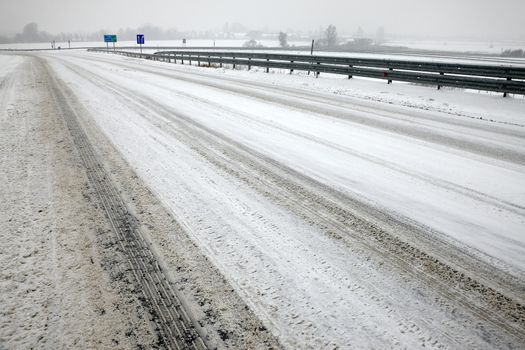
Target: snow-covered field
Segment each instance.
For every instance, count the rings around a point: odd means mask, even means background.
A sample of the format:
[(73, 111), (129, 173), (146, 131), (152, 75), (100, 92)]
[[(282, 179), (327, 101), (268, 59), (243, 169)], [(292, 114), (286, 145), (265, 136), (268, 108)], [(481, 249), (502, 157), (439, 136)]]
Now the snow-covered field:
[[(430, 54), (413, 54), (409, 53), (403, 54), (398, 53), (386, 54), (347, 52), (314, 51), (316, 55), (324, 55), (363, 58), (370, 58), (425, 61), (436, 62), (491, 64), (525, 66), (525, 58), (498, 57), (503, 49), (499, 49), (482, 50), (479, 43), (457, 42), (448, 49), (433, 41), (399, 41), (395, 41), (384, 45), (397, 46), (428, 50), (457, 51), (458, 55)], [(146, 40), (142, 53), (155, 53), (165, 47), (185, 47), (189, 49), (196, 47), (215, 47), (219, 50), (223, 47), (242, 47), (245, 42), (250, 39), (191, 39), (184, 45), (181, 40)], [(51, 49), (50, 43), (13, 43), (9, 44), (0, 44), (0, 49), (16, 49), (20, 50), (35, 49)], [(275, 50), (280, 46), (278, 40), (261, 39), (256, 42), (267, 48), (272, 48), (271, 53), (302, 54), (310, 54), (309, 50), (294, 51), (289, 49), (284, 51)], [(72, 42), (70, 48), (105, 47), (105, 42)], [(127, 47), (126, 50), (139, 50), (140, 46), (134, 41), (122, 41), (116, 43), (116, 49)], [(311, 41), (290, 41), (289, 46), (304, 46), (309, 47)], [(68, 42), (57, 42), (55, 47), (68, 48)], [(492, 54), (493, 57), (485, 57), (473, 55), (468, 53), (477, 53)], [(510, 48), (521, 48), (521, 43), (509, 43)], [(264, 52), (264, 48), (253, 51)], [(108, 44), (111, 49), (112, 44)]]
[[(480, 53), (498, 55), (505, 50), (510, 49), (525, 49), (525, 42), (521, 41), (498, 42), (460, 41), (455, 41), (445, 40), (441, 41), (433, 40), (396, 40), (385, 43), (384, 45), (396, 47), (401, 46), (410, 48), (434, 51), (444, 51)], [(242, 46), (249, 38), (237, 39), (188, 39), (185, 46), (181, 40), (148, 40), (147, 35), (145, 46), (152, 46), (157, 47), (168, 46), (207, 47), (229, 47)], [(0, 49), (51, 49), (50, 43), (11, 43), (9, 44), (0, 44)], [(91, 42), (71, 42), (71, 48), (86, 47), (95, 47), (106, 46), (102, 40)], [(265, 47), (278, 47), (280, 42), (276, 39), (274, 40), (262, 39), (256, 41)], [(306, 40), (304, 41), (289, 41), (290, 46), (309, 46), (311, 41)], [(138, 46), (135, 41), (120, 41), (116, 43), (116, 47), (123, 46)], [(56, 47), (68, 48), (68, 41), (64, 42), (56, 42)]]
[[(185, 46), (182, 41), (183, 40), (148, 40), (146, 36), (145, 46), (156, 47), (160, 47), (171, 46), (180, 47), (184, 46), (189, 48), (194, 47), (213, 47), (214, 45), (218, 47), (242, 47), (244, 43), (250, 40), (249, 38), (241, 39), (187, 39)], [(11, 43), (9, 44), (0, 44), (0, 49), (51, 49), (51, 43)], [(102, 41), (88, 42), (71, 42), (71, 48), (96, 47), (103, 47), (107, 45)], [(261, 39), (256, 41), (260, 44), (267, 47), (279, 47), (279, 40), (275, 40)], [(116, 44), (116, 48), (126, 46), (133, 46), (140, 47), (136, 43), (136, 41), (118, 41)], [(311, 42), (301, 41), (290, 41), (288, 44), (298, 46), (308, 45)], [(56, 42), (56, 47), (67, 48), (69, 47), (68, 42)], [(112, 47), (111, 42), (108, 46)]]
[[(523, 344), (522, 324), (509, 321), (506, 307), (497, 308), (493, 293), (500, 293), (517, 303), (524, 303), (525, 274), (525, 100), (520, 96), (505, 98), (497, 94), (448, 89), (436, 90), (428, 87), (322, 75), (318, 80), (304, 73), (291, 75), (279, 70), (270, 72), (207, 68), (148, 61), (113, 55), (79, 51), (39, 53), (87, 110), (93, 121), (139, 176), (170, 211), (247, 304), (286, 348), (513, 348)], [(449, 266), (446, 274), (437, 261)], [(483, 288), (468, 289), (479, 282)], [(473, 280), (464, 284), (465, 275)]]
[(469, 52), (495, 54), (499, 54), (506, 50), (525, 49), (525, 41), (509, 41), (505, 42), (497, 41), (466, 41), (444, 40), (440, 41), (434, 40), (395, 40), (384, 44), (386, 45), (395, 46), (401, 46), (416, 49), (444, 51)]

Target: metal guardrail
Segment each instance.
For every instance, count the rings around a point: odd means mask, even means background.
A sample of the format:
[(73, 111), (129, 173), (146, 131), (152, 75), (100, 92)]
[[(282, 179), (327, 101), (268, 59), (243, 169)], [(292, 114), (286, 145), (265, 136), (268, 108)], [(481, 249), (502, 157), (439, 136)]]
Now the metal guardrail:
[[(151, 54), (141, 54), (134, 51), (108, 51), (125, 56), (179, 63), (192, 62), (223, 65), (228, 64), (235, 66), (240, 65), (250, 67), (264, 67), (268, 73), (270, 68), (288, 69), (291, 73), (295, 70), (312, 71), (317, 76), (321, 73), (327, 73), (345, 75), (351, 78), (355, 76), (385, 80), (389, 82), (398, 81), (436, 86), (439, 88), (443, 86), (498, 92), (503, 92), (505, 97), (508, 93), (525, 95), (525, 67), (518, 67), (489, 64), (468, 64), (399, 60), (355, 58), (331, 56), (287, 54), (281, 53), (263, 53), (223, 51), (202, 51), (188, 50), (162, 51)], [(93, 49), (89, 51), (96, 51), (109, 52), (104, 49)]]

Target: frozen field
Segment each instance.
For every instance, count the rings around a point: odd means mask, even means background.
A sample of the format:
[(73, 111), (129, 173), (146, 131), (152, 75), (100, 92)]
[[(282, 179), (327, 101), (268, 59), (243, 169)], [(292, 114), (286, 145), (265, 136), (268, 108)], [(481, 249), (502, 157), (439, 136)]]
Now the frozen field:
[[(525, 101), (524, 97), (448, 89), (437, 90), (416, 85), (326, 76), (319, 77), (275, 71), (217, 69), (148, 61), (107, 54), (74, 51), (0, 55), (1, 131), (21, 140), (15, 147), (4, 141), (1, 151), (7, 170), (17, 163), (32, 164), (30, 152), (15, 152), (8, 168), (7, 157), (26, 143), (36, 127), (29, 127), (44, 115), (64, 117), (60, 139), (75, 141), (69, 146), (73, 155), (92, 147), (98, 170), (92, 171), (84, 160), (87, 188), (96, 187), (88, 197), (95, 202), (111, 190), (97, 187), (93, 173), (101, 172), (100, 184), (110, 179), (119, 202), (134, 217), (166, 279), (171, 280), (180, 302), (207, 347), (257, 348), (280, 347), (291, 349), (352, 348), (409, 348), (516, 349), (525, 346)], [(123, 319), (136, 326), (146, 345), (154, 343), (155, 333), (143, 323), (131, 322), (150, 309), (125, 315), (115, 310), (107, 324)], [(65, 178), (52, 169), (62, 159), (58, 157), (38, 168), (59, 184)], [(4, 181), (1, 192), (13, 201), (32, 193), (27, 189), (14, 193)], [(0, 317), (0, 340), (6, 340), (11, 330), (4, 312)], [(26, 314), (16, 314), (16, 298), (1, 296), (22, 324)], [(110, 199), (93, 204), (111, 218)], [(76, 122), (86, 135), (80, 144), (72, 130)], [(17, 127), (14, 111), (24, 116), (24, 128)], [(7, 208), (1, 222), (5, 224), (16, 211)], [(104, 298), (131, 298), (126, 294), (113, 296), (108, 290)], [(8, 232), (2, 238), (16, 246)], [(81, 344), (91, 346), (88, 334)], [(92, 220), (105, 222), (103, 214)], [(124, 347), (136, 344), (127, 338)], [(56, 92), (44, 99), (47, 90)], [(24, 343), (12, 340), (13, 347)], [(82, 175), (82, 164), (75, 167)]]
[[(183, 45), (182, 40), (148, 40), (146, 36), (146, 46), (160, 47), (165, 46), (185, 46), (189, 48), (194, 47), (213, 47), (214, 43), (218, 47), (222, 46), (225, 47), (240, 47), (246, 42), (250, 40), (249, 38), (237, 39), (187, 39), (186, 45)], [(51, 43), (11, 43), (9, 44), (0, 44), (0, 49), (51, 49)], [(102, 47), (107, 45), (102, 41), (88, 42), (71, 42), (71, 48), (88, 47)], [(256, 41), (259, 43), (267, 47), (278, 47), (280, 42), (276, 39), (274, 40), (262, 39)], [(124, 46), (138, 46), (135, 41), (118, 41), (115, 47)], [(289, 44), (298, 46), (307, 45), (311, 42), (305, 41), (290, 41)], [(56, 42), (56, 47), (68, 48), (68, 41), (64, 42)], [(111, 42), (109, 47), (112, 47)]]
[(444, 40), (440, 41), (434, 40), (397, 40), (386, 43), (385, 45), (396, 46), (402, 46), (415, 49), (446, 51), (467, 52), (471, 52), (493, 54), (499, 54), (506, 50), (525, 49), (525, 41), (509, 41), (505, 42), (499, 41), (464, 41)]

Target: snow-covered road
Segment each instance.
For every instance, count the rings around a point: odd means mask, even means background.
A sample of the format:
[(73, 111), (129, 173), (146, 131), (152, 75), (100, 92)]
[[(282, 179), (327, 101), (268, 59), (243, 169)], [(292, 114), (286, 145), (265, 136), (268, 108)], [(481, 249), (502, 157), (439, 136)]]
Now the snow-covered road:
[[(525, 302), (525, 118), (525, 100), (450, 90), (439, 91), (403, 84), (386, 86), (378, 82), (272, 74), (240, 72), (182, 66), (79, 51), (75, 53), (41, 54), (59, 78), (66, 82), (102, 130), (147, 185), (174, 214), (202, 250), (273, 333), (289, 348), (384, 348), (453, 347), (478, 348), (523, 346), (523, 322), (523, 310), (516, 306)], [(327, 86), (340, 87), (335, 95)]]

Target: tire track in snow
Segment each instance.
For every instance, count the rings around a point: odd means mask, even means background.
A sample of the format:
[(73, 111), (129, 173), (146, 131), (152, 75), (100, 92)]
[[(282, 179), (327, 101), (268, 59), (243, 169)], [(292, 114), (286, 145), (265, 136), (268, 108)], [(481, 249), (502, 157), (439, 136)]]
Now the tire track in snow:
[(68, 101), (64, 88), (53, 76), (46, 64), (37, 58), (38, 65), (42, 75), (49, 83), (57, 110), (62, 114), (86, 169), (91, 184), (94, 188), (104, 209), (115, 234), (118, 238), (120, 248), (128, 258), (130, 266), (130, 271), (134, 277), (136, 286), (142, 295), (139, 299), (152, 315), (152, 320), (155, 324), (160, 337), (159, 346), (171, 349), (192, 349), (199, 350), (207, 348), (201, 337), (195, 329), (193, 324), (170, 285), (141, 233), (138, 225), (114, 186), (97, 157), (94, 150), (77, 120), (78, 117)]
[[(392, 170), (404, 175), (433, 185), (491, 205), (501, 209), (506, 210), (521, 216), (525, 216), (525, 207), (466, 187), (419, 172), (411, 170), (384, 159), (353, 150), (348, 147), (342, 146), (311, 134), (300, 132), (291, 128), (279, 125), (270, 121), (265, 121), (255, 116), (245, 113), (240, 112), (233, 108), (208, 100), (204, 98), (177, 90), (170, 90), (171, 93), (177, 96), (190, 101), (199, 103), (199, 105), (212, 111), (222, 111), (242, 122), (250, 121), (256, 128), (261, 126), (296, 136), (302, 139), (329, 147), (349, 155)], [(161, 89), (165, 88), (157, 84), (150, 84)], [(518, 242), (512, 242), (512, 244), (522, 244)], [(322, 117), (317, 115), (313, 114), (313, 116)]]
[[(411, 226), (420, 226), (419, 230), (426, 233), (418, 235), (418, 237), (410, 236), (405, 236), (405, 241), (416, 242), (427, 242), (422, 249), (429, 251), (435, 246), (449, 247), (445, 249), (441, 249), (442, 252), (451, 250), (451, 244), (462, 247), (457, 249), (457, 253), (448, 254), (454, 258), (444, 259), (443, 255), (439, 257), (444, 261), (457, 262), (463, 260), (460, 257), (465, 255), (465, 251), (467, 251), (479, 259), (470, 259), (470, 263), (457, 264), (464, 267), (465, 271), (479, 271), (478, 279), (481, 275), (490, 276), (489, 278), (484, 278), (485, 284), (493, 286), (504, 285), (508, 283), (515, 287), (508, 290), (521, 290), (525, 291), (524, 287), (523, 280), (517, 280), (513, 277), (505, 275), (498, 278), (496, 283), (492, 283), (494, 275), (492, 266), (485, 265), (481, 267), (478, 260), (482, 259), (490, 262), (491, 265), (496, 265), (506, 270), (513, 271), (516, 276), (523, 276), (522, 272), (511, 267), (507, 264), (491, 257), (470, 247), (467, 247), (459, 242), (427, 227), (422, 226), (405, 217), (400, 217), (399, 214), (392, 214), (402, 221), (411, 222)], [(418, 176), (417, 172), (414, 176), (419, 180), (433, 183), (434, 185), (439, 186), (482, 202), (489, 203), (501, 209), (508, 210), (519, 215), (524, 215), (521, 206), (494, 198), (487, 195), (478, 193), (469, 189), (437, 179), (433, 179), (426, 174)], [(214, 111), (222, 108), (230, 113), (238, 114), (240, 118), (250, 118), (249, 114), (239, 113), (237, 111), (222, 107), (218, 104), (211, 103), (205, 99), (195, 98), (202, 105), (211, 105), (210, 110)], [(77, 70), (76, 74), (84, 75), (84, 79), (98, 79), (103, 78), (79, 67), (73, 68), (66, 64), (70, 69)], [(377, 160), (372, 157), (368, 158), (365, 154), (365, 160), (373, 162), (376, 160), (376, 165), (385, 165), (388, 169), (390, 164), (381, 159)], [(394, 165), (394, 170), (406, 175), (404, 168)], [(343, 152), (350, 151), (346, 148), (336, 145), (338, 150)], [(175, 92), (183, 97), (192, 96), (185, 93)], [(331, 146), (333, 144), (323, 139), (321, 143)], [(363, 155), (350, 150), (351, 154), (359, 157)], [(377, 212), (379, 210), (385, 211), (385, 208), (375, 208), (373, 211)], [(307, 134), (306, 139), (316, 139)], [(303, 134), (291, 131), (297, 135), (303, 136)], [(522, 301), (522, 295), (514, 293), (515, 296), (519, 295)], [(443, 239), (448, 241), (449, 244), (442, 242)], [(77, 71), (80, 69), (84, 72), (82, 74)], [(512, 240), (508, 244), (516, 244)], [(508, 282), (513, 279), (515, 282)], [(411, 176), (412, 172), (407, 173)], [(135, 93), (140, 94), (136, 90)], [(366, 199), (361, 198), (362, 201)], [(441, 239), (437, 238), (439, 235)]]

